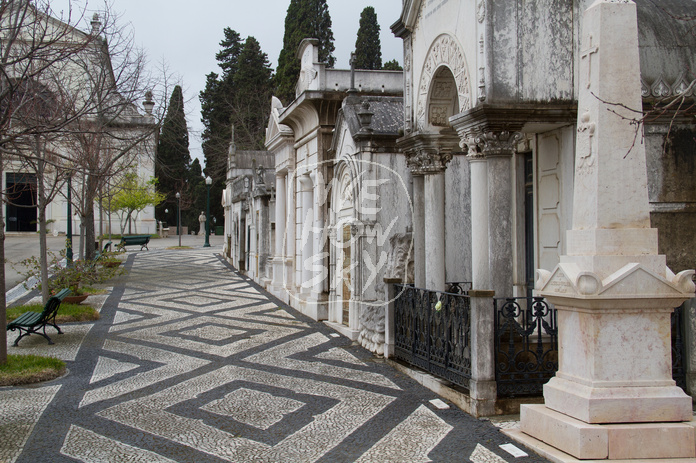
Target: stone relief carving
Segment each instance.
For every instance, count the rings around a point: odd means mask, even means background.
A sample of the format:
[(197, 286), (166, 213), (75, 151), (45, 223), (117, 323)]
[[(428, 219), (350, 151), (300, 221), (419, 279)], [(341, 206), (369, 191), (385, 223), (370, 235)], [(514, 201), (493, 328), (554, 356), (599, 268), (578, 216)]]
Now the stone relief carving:
[(695, 94), (694, 89), (696, 86), (696, 80), (688, 81), (686, 72), (682, 72), (675, 80), (673, 84), (669, 85), (668, 81), (662, 73), (657, 77), (651, 85), (643, 79), (641, 79), (641, 94), (643, 98), (649, 99), (654, 98), (658, 99), (676, 96), (691, 96)]
[(661, 74), (660, 77), (655, 81), (651, 87), (651, 92), (652, 96), (659, 98), (669, 97), (671, 93), (671, 89), (664, 79)]
[(466, 139), (466, 144), (468, 147), (468, 157), (475, 157), (505, 155), (510, 155), (514, 154), (518, 143), (524, 139), (524, 134), (520, 132), (514, 132), (504, 131), (494, 132), (490, 131), (483, 133), (469, 135)]
[(402, 282), (407, 283), (414, 283), (414, 265), (413, 246), (412, 233), (408, 232), (393, 235), (390, 239), (390, 250), (388, 256), (385, 274), (385, 278), (392, 279), (397, 279)]
[(412, 78), (412, 49), (411, 36), (409, 35), (404, 41), (404, 109), (405, 113), (404, 124), (404, 131), (407, 135), (412, 132), (412, 123), (413, 119), (412, 110), (412, 84), (411, 86)]
[(478, 100), (482, 102), (486, 100), (486, 94), (485, 69), (484, 38), (483, 33), (481, 33), (479, 41), (479, 60), (480, 64), (479, 69)]
[(595, 157), (593, 155), (593, 141), (596, 128), (596, 124), (590, 121), (590, 112), (586, 112), (581, 115), (581, 122), (577, 129), (579, 136), (583, 134), (587, 134), (588, 140), (587, 139), (588, 148), (586, 152), (582, 152), (578, 151), (577, 172), (581, 175), (586, 175), (590, 173), (594, 170)]
[(476, 10), (476, 14), (478, 22), (482, 24), (485, 19), (486, 11), (486, 7), (485, 0), (479, 0)]
[(407, 166), (414, 175), (421, 175), (429, 173), (437, 173), (445, 170), (446, 166), (451, 160), (453, 156), (452, 152), (448, 150), (426, 149), (421, 149), (413, 153), (406, 153), (407, 159)]
[(471, 105), (469, 78), (469, 73), (463, 51), (454, 37), (444, 34), (436, 38), (426, 56), (424, 63), (419, 85), (416, 116), (416, 123), (419, 130), (424, 129), (426, 122), (426, 111), (429, 89), (435, 73), (440, 66), (447, 66), (451, 71), (455, 80), (459, 102), (459, 112), (469, 109)]
[(384, 349), (385, 335), (385, 311), (383, 307), (377, 305), (367, 304), (364, 308), (360, 316), (360, 333), (358, 337), (358, 342), (366, 349), (374, 353), (382, 354)]

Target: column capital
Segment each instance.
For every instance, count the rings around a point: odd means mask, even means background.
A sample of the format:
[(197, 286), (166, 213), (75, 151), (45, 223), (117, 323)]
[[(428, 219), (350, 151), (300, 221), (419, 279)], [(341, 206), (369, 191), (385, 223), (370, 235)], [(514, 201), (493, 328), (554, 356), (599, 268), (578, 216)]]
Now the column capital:
[(399, 145), (406, 156), (407, 164), (413, 175), (421, 175), (439, 173), (443, 172), (455, 153), (460, 152), (459, 144), (459, 140), (454, 131), (434, 134), (428, 133), (415, 133), (400, 140)]
[(493, 156), (511, 156), (515, 154), (517, 144), (524, 139), (524, 134), (521, 132), (504, 131), (489, 131), (467, 135), (463, 137), (462, 142), (469, 148), (468, 155), (469, 159), (473, 160)]

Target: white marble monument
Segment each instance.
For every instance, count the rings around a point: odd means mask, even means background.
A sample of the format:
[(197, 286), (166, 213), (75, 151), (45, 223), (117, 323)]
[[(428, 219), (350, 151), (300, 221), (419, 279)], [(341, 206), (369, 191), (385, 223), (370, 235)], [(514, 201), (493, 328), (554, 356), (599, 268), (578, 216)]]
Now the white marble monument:
[(522, 405), (520, 429), (510, 434), (557, 461), (598, 460), (696, 458), (691, 399), (672, 380), (670, 314), (677, 305), (694, 296), (693, 271), (684, 271), (676, 275), (667, 267), (665, 255), (659, 255), (657, 230), (650, 227), (645, 153), (640, 126), (633, 124), (642, 109), (636, 5), (630, 0), (597, 0), (584, 12), (579, 60), (579, 93), (573, 215), (573, 229), (567, 233), (567, 253), (552, 271), (539, 270), (535, 289), (558, 309), (559, 341), (559, 371), (544, 387), (545, 405)]

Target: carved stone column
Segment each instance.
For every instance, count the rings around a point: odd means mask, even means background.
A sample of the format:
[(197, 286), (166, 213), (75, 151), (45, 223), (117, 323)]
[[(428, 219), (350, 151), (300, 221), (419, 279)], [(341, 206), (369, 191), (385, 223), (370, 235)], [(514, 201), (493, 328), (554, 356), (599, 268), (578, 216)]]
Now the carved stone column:
[(489, 241), (490, 283), (497, 296), (512, 296), (512, 290), (513, 284), (511, 267), (513, 260), (513, 189), (514, 185), (513, 170), (513, 157), (516, 145), (522, 138), (522, 134), (518, 132), (489, 132), (479, 136), (477, 140), (481, 153), (486, 157), (488, 177)]
[[(423, 180), (414, 181), (414, 238), (416, 249), (415, 255), (416, 283), (423, 282), (425, 288), (438, 291), (445, 291), (445, 177), (444, 172), (447, 164), (452, 158), (452, 148), (436, 146), (418, 146), (412, 154), (408, 155), (407, 162), (415, 178), (419, 175)], [(420, 211), (422, 201), (422, 217)]]
[(311, 229), (314, 221), (313, 200), (313, 192), (312, 181), (309, 174), (299, 176), (301, 190), (302, 216), (301, 253), (300, 266), (299, 273), (301, 277), (299, 283), (301, 293), (309, 293), (312, 288), (311, 279), (312, 281), (311, 259), (313, 247), (313, 238)]
[(287, 218), (286, 203), (286, 186), (285, 173), (278, 173), (276, 176), (276, 191), (275, 214), (275, 244), (273, 268), (273, 274), (272, 287), (275, 292), (282, 290), (283, 282), (284, 258), (287, 250), (285, 248), (285, 234)]

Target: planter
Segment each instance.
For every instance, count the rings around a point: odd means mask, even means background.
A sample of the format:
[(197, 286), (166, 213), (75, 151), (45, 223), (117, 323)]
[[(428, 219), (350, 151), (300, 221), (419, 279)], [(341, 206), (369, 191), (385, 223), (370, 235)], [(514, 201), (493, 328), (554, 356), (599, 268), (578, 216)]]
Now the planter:
[(86, 300), (89, 295), (88, 294), (85, 294), (81, 295), (76, 295), (66, 296), (63, 300), (62, 302), (65, 303), (75, 304), (79, 304), (85, 300)]

